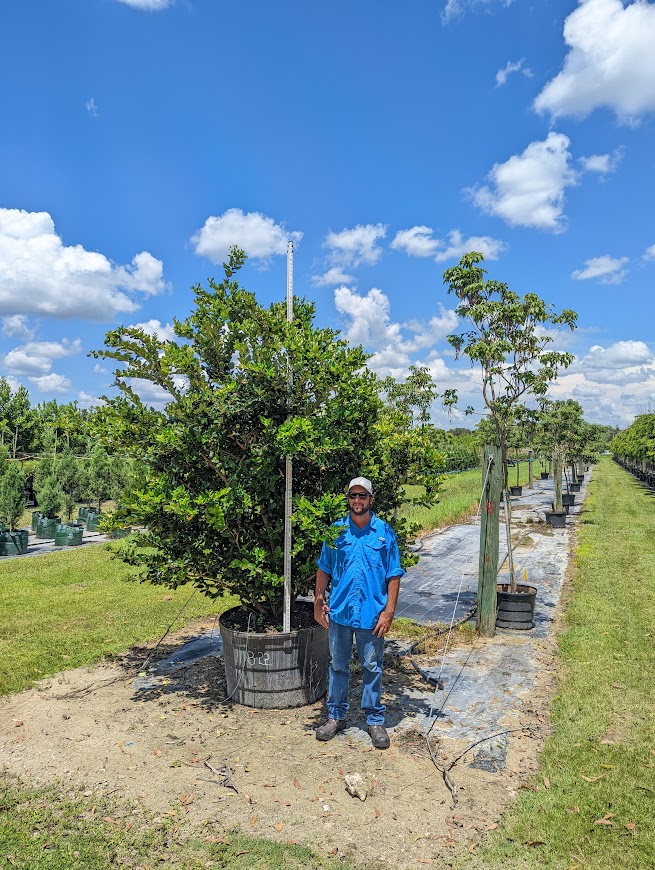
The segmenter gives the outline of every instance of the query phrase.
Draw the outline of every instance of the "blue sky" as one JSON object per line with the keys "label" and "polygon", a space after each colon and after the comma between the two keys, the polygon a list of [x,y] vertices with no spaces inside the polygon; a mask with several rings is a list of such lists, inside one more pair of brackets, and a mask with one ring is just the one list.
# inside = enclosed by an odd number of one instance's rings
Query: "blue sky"
{"label": "blue sky", "polygon": [[[172,317],[189,313],[192,285],[221,275],[220,264],[231,241],[251,254],[241,279],[265,303],[285,296],[287,238],[295,239],[295,291],[316,301],[318,321],[366,345],[373,369],[401,380],[412,362],[429,365],[439,389],[457,387],[464,406],[478,403],[477,371],[453,359],[444,337],[459,327],[441,276],[468,249],[482,250],[490,276],[579,313],[579,330],[555,341],[577,357],[551,394],[580,400],[590,421],[624,425],[655,404],[655,203],[655,3],[620,0],[340,0],[330,3],[190,0],[23,0],[0,8],[0,167],[0,375],[27,386],[34,402],[54,397],[88,406],[110,390],[111,376],[87,355],[115,325],[138,323],[168,336]],[[456,413],[452,425],[474,425]]]}

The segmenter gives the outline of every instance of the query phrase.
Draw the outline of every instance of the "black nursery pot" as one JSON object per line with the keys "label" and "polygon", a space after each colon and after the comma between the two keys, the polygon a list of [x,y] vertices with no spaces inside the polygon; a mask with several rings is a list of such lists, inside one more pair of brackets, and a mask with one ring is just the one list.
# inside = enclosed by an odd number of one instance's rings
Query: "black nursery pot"
{"label": "black nursery pot", "polygon": [[528,630],[534,627],[534,614],[537,591],[536,587],[523,584],[517,584],[515,592],[511,592],[509,585],[497,585],[497,610],[496,627],[515,630]]}
{"label": "black nursery pot", "polygon": [[[223,624],[223,619],[229,611],[218,620],[222,640],[228,695],[235,703],[265,709],[281,709],[312,704],[326,692],[329,660],[328,632],[318,624],[288,632],[258,633],[234,630]],[[303,606],[296,602],[295,607]]]}

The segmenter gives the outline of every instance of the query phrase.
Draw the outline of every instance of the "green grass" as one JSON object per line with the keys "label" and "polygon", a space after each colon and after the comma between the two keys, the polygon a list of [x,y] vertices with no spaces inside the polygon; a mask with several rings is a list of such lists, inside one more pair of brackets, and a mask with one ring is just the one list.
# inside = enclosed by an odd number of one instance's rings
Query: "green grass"
{"label": "green grass", "polygon": [[552,706],[553,733],[544,746],[539,774],[503,819],[501,826],[473,863],[470,854],[461,866],[491,868],[590,868],[594,870],[640,870],[655,866],[655,551],[655,499],[607,457],[596,468],[581,523],[572,588],[566,609],[565,626],[557,644],[562,681]]}
{"label": "green grass", "polygon": [[[131,646],[159,638],[191,595],[190,586],[174,590],[129,581],[130,569],[112,556],[105,546],[92,546],[39,556],[8,559],[0,564],[0,694],[17,692],[39,679],[69,668],[96,663],[107,655],[122,653]],[[217,613],[234,603],[231,599],[212,601],[197,592],[172,628],[181,628],[189,619]]]}
{"label": "green grass", "polygon": [[[418,522],[423,530],[432,530],[458,522],[477,511],[482,485],[481,469],[474,469],[460,473],[446,476],[439,503],[431,509],[413,505],[406,505],[399,514],[412,522]],[[528,481],[528,462],[520,463],[520,484],[525,485]],[[417,497],[421,492],[421,487],[409,486],[406,488],[408,496]],[[543,467],[539,461],[534,461],[533,466],[533,475],[538,479]],[[509,484],[514,485],[516,481],[516,468],[509,468]]]}
{"label": "green grass", "polygon": [[0,779],[0,867],[28,870],[103,870],[117,866],[175,868],[198,870],[209,867],[242,870],[249,868],[277,868],[291,870],[340,867],[348,870],[350,865],[317,856],[310,849],[283,841],[284,833],[279,834],[281,842],[252,838],[236,832],[223,832],[210,822],[202,828],[193,830],[173,818],[153,817],[140,807],[96,797],[90,798],[70,789],[45,788],[37,790],[5,777]]}

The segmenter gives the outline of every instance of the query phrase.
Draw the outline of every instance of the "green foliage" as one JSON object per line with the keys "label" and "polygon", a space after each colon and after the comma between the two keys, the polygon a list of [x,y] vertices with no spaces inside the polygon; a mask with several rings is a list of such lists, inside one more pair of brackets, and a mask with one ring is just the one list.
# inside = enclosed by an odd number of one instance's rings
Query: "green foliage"
{"label": "green foliage", "polygon": [[55,474],[53,474],[46,478],[43,485],[38,492],[39,505],[39,509],[42,515],[49,519],[57,517],[62,507],[64,493]]}
{"label": "green foliage", "polygon": [[[383,412],[378,380],[367,368],[364,350],[350,347],[332,330],[314,326],[314,305],[296,297],[293,324],[286,323],[284,304],[261,307],[253,293],[242,288],[234,277],[246,258],[233,248],[223,282],[194,287],[195,306],[187,320],[175,322],[176,341],[162,341],[138,328],[120,328],[107,334],[105,350],[94,352],[94,356],[118,362],[115,384],[121,391],[97,413],[98,426],[106,445],[145,464],[147,479],[124,503],[128,523],[148,529],[130,539],[123,552],[127,561],[140,567],[146,580],[174,587],[190,581],[211,597],[233,591],[248,607],[280,613],[283,599],[283,541],[285,456],[293,457],[293,516],[292,593],[306,592],[316,571],[315,558],[333,520],[346,513],[345,488],[349,479],[362,473],[374,481],[377,513],[390,519],[403,502],[402,482],[411,473],[433,499],[439,486],[434,451],[424,453],[420,462],[415,439],[399,419]],[[146,405],[135,391],[134,379],[145,381],[168,396],[163,410]],[[415,560],[406,547],[411,530],[401,519],[396,525],[405,565]]]}
{"label": "green foliage", "polygon": [[617,455],[638,462],[655,464],[655,413],[640,414],[631,426],[617,434],[608,446]]}
{"label": "green foliage", "polygon": [[445,271],[444,281],[459,300],[457,314],[467,321],[470,328],[465,332],[447,337],[457,356],[464,354],[474,363],[480,364],[482,374],[482,394],[495,428],[496,443],[504,447],[513,422],[516,405],[522,397],[544,395],[561,368],[569,367],[574,358],[572,354],[546,350],[553,338],[547,327],[563,325],[575,329],[577,314],[565,309],[558,315],[536,295],[530,292],[522,298],[510,290],[505,283],[483,279],[487,271],[476,265],[485,259],[481,253],[473,252],[463,256],[458,265]]}
{"label": "green foliage", "polygon": [[9,462],[0,482],[0,517],[10,530],[14,531],[17,523],[25,509],[25,477],[18,462]]}

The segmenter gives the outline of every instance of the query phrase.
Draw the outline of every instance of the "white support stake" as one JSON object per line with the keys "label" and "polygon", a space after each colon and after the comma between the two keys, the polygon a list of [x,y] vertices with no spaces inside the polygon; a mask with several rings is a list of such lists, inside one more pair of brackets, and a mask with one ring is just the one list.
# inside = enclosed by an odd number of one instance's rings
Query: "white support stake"
{"label": "white support stake", "polygon": [[[290,457],[286,457],[285,464],[284,532],[284,599],[283,632],[291,632],[291,557],[292,535],[291,523],[292,517],[292,492],[293,474],[292,461]],[[291,323],[293,319],[293,242],[289,241],[287,247],[287,322]],[[289,369],[288,373],[289,387],[293,385],[293,374],[290,362],[288,361]]]}

